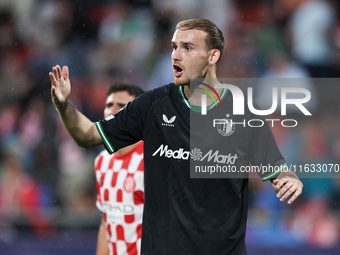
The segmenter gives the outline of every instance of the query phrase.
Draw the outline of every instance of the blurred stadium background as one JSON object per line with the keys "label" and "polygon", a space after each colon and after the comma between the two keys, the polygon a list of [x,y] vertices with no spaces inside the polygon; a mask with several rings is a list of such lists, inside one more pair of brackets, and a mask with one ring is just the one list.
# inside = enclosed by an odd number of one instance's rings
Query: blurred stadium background
{"label": "blurred stadium background", "polygon": [[[72,101],[92,120],[101,120],[106,90],[112,79],[127,79],[147,90],[172,82],[171,53],[170,41],[175,24],[180,20],[199,17],[211,19],[224,31],[226,43],[224,56],[218,67],[219,77],[248,78],[270,77],[275,78],[324,78],[340,76],[340,41],[339,0],[263,0],[259,1],[241,0],[125,0],[0,0],[0,222],[0,254],[95,254],[96,236],[101,217],[95,206],[95,185],[93,169],[93,159],[102,147],[89,150],[78,148],[69,137],[59,120],[50,98],[50,84],[48,73],[55,64],[68,65],[71,73],[72,89]],[[339,254],[340,250],[340,179],[336,178],[304,179],[304,193],[292,207],[279,202],[268,183],[263,183],[258,179],[250,179],[250,191],[247,240],[249,254]],[[311,82],[308,87],[313,93],[312,99],[313,117],[301,120],[298,127],[291,129],[276,127],[273,130],[283,154],[290,164],[319,163],[340,164],[340,131],[339,104],[340,86],[314,86]],[[260,89],[258,97],[260,101],[262,93]]]}

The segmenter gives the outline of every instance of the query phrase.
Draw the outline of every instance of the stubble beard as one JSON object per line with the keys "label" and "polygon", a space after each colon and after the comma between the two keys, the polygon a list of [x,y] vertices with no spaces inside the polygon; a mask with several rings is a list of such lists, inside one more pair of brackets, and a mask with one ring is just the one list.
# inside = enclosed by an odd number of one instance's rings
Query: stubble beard
{"label": "stubble beard", "polygon": [[174,77],[174,83],[176,86],[180,86],[189,85],[190,83],[190,79],[186,78],[178,77],[180,78]]}

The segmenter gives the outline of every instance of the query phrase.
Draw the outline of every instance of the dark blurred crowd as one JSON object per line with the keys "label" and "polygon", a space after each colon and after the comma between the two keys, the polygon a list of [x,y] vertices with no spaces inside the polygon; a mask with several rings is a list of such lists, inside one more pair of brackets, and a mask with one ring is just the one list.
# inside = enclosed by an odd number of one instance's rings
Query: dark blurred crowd
{"label": "dark blurred crowd", "polygon": [[[120,0],[0,0],[0,221],[0,240],[13,238],[22,228],[44,236],[61,228],[97,226],[99,214],[95,207],[95,185],[93,169],[93,160],[102,147],[89,150],[78,148],[72,141],[62,125],[50,99],[50,84],[48,73],[55,64],[69,66],[72,86],[71,101],[87,116],[94,121],[101,119],[108,86],[114,80],[128,80],[147,90],[172,82],[173,77],[171,61],[171,39],[176,23],[182,19],[195,18],[209,18],[223,30],[226,44],[222,59],[218,66],[218,77],[233,78],[295,78],[307,80],[311,78],[340,78],[340,30],[338,1],[324,0],[263,0],[259,1],[205,0]],[[249,244],[264,245],[300,245],[311,244],[328,247],[339,243],[340,207],[340,178],[304,178],[304,192],[295,205],[289,207],[279,202],[268,183],[252,178],[250,182],[250,208],[247,240]],[[308,82],[303,85],[312,93],[311,108],[313,115],[299,120],[299,125],[293,129],[276,126],[273,130],[281,150],[289,163],[297,165],[308,163],[340,164],[340,135],[339,104],[340,85],[318,85]],[[266,102],[269,85],[259,84],[257,96],[259,102]]]}

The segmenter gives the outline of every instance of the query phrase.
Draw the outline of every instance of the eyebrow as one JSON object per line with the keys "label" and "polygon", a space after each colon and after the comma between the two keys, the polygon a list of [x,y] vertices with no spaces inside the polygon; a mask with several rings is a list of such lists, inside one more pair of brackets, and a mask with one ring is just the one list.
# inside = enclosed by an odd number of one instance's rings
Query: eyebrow
{"label": "eyebrow", "polygon": [[[185,47],[186,46],[195,46],[195,44],[190,42],[184,42],[182,41],[179,43],[180,45]],[[177,45],[176,42],[172,41],[172,43],[171,41],[172,45]]]}
{"label": "eyebrow", "polygon": [[[125,106],[127,104],[117,102],[117,105],[121,107]],[[112,106],[114,103],[110,102],[108,103],[106,103],[106,107]]]}
{"label": "eyebrow", "polygon": [[116,103],[121,107],[123,107],[127,104],[122,103]]}

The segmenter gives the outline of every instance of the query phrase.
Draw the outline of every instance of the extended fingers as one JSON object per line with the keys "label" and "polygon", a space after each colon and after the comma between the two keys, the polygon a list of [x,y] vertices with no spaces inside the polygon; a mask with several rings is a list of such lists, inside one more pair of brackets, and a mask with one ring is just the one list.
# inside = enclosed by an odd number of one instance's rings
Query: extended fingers
{"label": "extended fingers", "polygon": [[298,186],[298,187],[294,193],[288,201],[288,204],[290,204],[294,202],[299,195],[301,195],[302,191],[302,187],[300,186]]}
{"label": "extended fingers", "polygon": [[53,67],[52,70],[54,75],[57,80],[61,77],[61,69],[59,65],[57,65]]}
{"label": "extended fingers", "polygon": [[275,179],[274,181],[273,179],[273,184],[276,185],[277,185],[277,184],[279,181],[279,179]]}
{"label": "extended fingers", "polygon": [[[59,81],[62,76],[62,72],[60,66],[58,65],[52,67],[52,72],[49,72],[49,76],[52,84],[52,86],[56,86],[58,81]],[[67,72],[68,73],[68,70],[67,68]],[[69,75],[67,74],[67,76]]]}
{"label": "extended fingers", "polygon": [[294,187],[294,183],[292,182],[287,182],[278,193],[277,196],[279,199],[280,197],[280,201],[283,201],[290,195],[295,191],[293,185]]}
{"label": "extended fingers", "polygon": [[63,66],[62,71],[62,75],[65,80],[67,80],[69,77],[69,71],[67,66]]}
{"label": "extended fingers", "polygon": [[[281,189],[285,184],[285,183],[289,181],[290,179],[286,177],[282,177],[284,178],[273,180],[275,181],[272,183],[276,184],[276,188],[279,189]],[[276,183],[274,182],[277,180],[278,180]]]}
{"label": "extended fingers", "polygon": [[300,181],[295,179],[288,179],[284,180],[284,186],[280,185],[281,189],[276,196],[280,198],[280,201],[285,201],[290,195],[291,197],[288,202],[288,204],[290,204],[295,201],[295,200],[302,192],[302,185]]}
{"label": "extended fingers", "polygon": [[52,86],[55,81],[56,83],[56,80],[53,72],[49,72],[49,76],[52,83]]}

